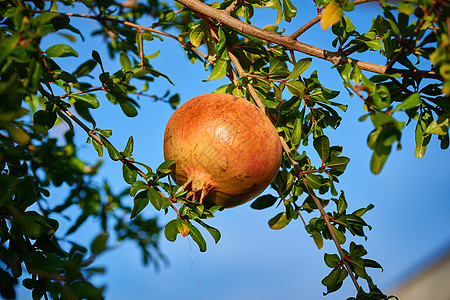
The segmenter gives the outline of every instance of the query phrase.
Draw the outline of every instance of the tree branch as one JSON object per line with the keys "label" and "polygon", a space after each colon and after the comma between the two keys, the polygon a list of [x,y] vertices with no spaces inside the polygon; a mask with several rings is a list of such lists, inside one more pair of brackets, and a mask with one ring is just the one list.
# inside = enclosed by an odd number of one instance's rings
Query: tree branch
{"label": "tree branch", "polygon": [[240,32],[250,35],[263,40],[283,46],[289,50],[294,50],[312,56],[332,62],[334,64],[344,64],[349,63],[358,65],[360,69],[380,74],[391,74],[398,73],[405,77],[423,77],[440,79],[440,75],[432,71],[409,70],[395,69],[390,69],[386,66],[358,60],[350,58],[338,52],[329,51],[310,45],[298,41],[288,36],[284,36],[276,33],[270,32],[243,22],[227,14],[226,12],[218,10],[197,0],[175,0],[195,12],[209,17]]}
{"label": "tree branch", "polygon": [[313,199],[321,214],[323,219],[324,220],[329,231],[335,244],[336,248],[337,248],[340,255],[341,260],[345,266],[354,284],[357,291],[359,292],[360,288],[358,283],[352,271],[350,266],[346,260],[345,258],[346,256],[342,248],[339,243],[335,233],[332,225],[331,224],[330,219],[328,215],[323,208],[321,204],[319,199],[316,196],[314,192],[309,186],[306,181],[305,177],[303,175],[302,180],[302,181],[306,188],[309,194]]}
{"label": "tree branch", "polygon": [[147,31],[168,37],[177,41],[182,46],[191,50],[199,55],[206,60],[208,60],[208,56],[202,52],[192,45],[183,41],[181,41],[175,36],[166,32],[155,29],[151,27],[142,26],[131,22],[107,17],[103,16],[96,16],[84,14],[72,13],[65,13],[49,11],[30,10],[31,12],[36,13],[40,13],[49,12],[59,14],[64,14],[70,17],[78,17],[91,19],[96,20],[100,22],[105,21],[122,24],[122,25],[137,29],[143,31],[141,30]]}

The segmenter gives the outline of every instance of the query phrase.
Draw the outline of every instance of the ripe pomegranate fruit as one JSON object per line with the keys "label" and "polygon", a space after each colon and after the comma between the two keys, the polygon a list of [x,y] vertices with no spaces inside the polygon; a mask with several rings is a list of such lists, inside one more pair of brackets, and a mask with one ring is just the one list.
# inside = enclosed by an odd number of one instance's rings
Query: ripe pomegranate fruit
{"label": "ripe pomegranate fruit", "polygon": [[271,182],[279,170],[282,156],[280,139],[273,125],[266,115],[254,105],[242,98],[233,95],[217,93],[211,93],[198,96],[190,100],[178,108],[169,120],[165,131],[164,142],[164,156],[166,160],[174,160],[171,176],[178,185],[182,185],[188,192],[187,196],[207,205],[218,205],[227,208],[237,206],[249,201],[261,193]]}

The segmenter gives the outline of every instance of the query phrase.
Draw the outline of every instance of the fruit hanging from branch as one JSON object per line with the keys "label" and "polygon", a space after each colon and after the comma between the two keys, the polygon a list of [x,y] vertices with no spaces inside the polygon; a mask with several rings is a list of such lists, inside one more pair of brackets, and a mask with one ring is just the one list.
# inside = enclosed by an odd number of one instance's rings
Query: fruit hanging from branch
{"label": "fruit hanging from branch", "polygon": [[227,208],[237,206],[245,203],[257,196],[272,182],[280,167],[282,155],[282,149],[280,140],[276,130],[267,116],[253,104],[242,98],[228,94],[212,93],[195,97],[184,104],[175,111],[167,125],[164,138],[164,155],[166,160],[174,160],[172,176],[176,183],[183,186],[188,192],[188,197],[207,205],[217,205]]}

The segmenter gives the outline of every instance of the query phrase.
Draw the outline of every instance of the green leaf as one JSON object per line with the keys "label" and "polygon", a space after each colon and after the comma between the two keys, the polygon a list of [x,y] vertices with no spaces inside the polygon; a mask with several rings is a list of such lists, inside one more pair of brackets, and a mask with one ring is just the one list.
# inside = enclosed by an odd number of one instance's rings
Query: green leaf
{"label": "green leaf", "polygon": [[369,259],[364,259],[364,265],[365,267],[376,268],[380,268],[383,272],[383,269],[381,265],[377,262],[373,260]]}
{"label": "green leaf", "polygon": [[307,174],[305,177],[307,183],[310,188],[314,189],[318,189],[322,186],[322,182],[319,176],[314,174]]}
{"label": "green leaf", "polygon": [[122,166],[123,176],[124,180],[129,184],[134,184],[132,183],[136,182],[137,176],[137,170],[133,169],[130,168],[127,164],[123,164]]}
{"label": "green leaf", "polygon": [[327,167],[332,169],[332,171],[336,171],[334,173],[334,175],[342,174],[344,172],[347,165],[350,160],[348,157],[340,156],[329,161],[326,165]]}
{"label": "green leaf", "polygon": [[138,112],[135,106],[130,102],[124,102],[119,104],[122,110],[125,114],[125,115],[129,117],[133,117],[137,116]]}
{"label": "green leaf", "polygon": [[145,191],[140,191],[135,197],[133,201],[134,202],[132,211],[130,217],[130,219],[132,219],[137,215],[148,205],[149,201],[148,197],[147,196],[147,192]]}
{"label": "green leaf", "polygon": [[316,151],[321,159],[323,163],[327,162],[330,152],[330,145],[328,137],[324,135],[315,138],[313,142],[313,145]]}
{"label": "green leaf", "polygon": [[277,57],[272,60],[271,61],[269,66],[268,75],[274,74],[278,72],[280,70],[285,66],[285,62],[284,59],[280,58],[281,57]]}
{"label": "green leaf", "polygon": [[91,244],[91,251],[93,255],[97,255],[107,249],[106,244],[109,237],[110,236],[106,233],[101,233],[95,238]]}
{"label": "green leaf", "polygon": [[288,22],[290,22],[292,18],[296,16],[297,11],[296,7],[292,4],[290,0],[283,0],[283,18]]}
{"label": "green leaf", "polygon": [[276,216],[269,220],[268,224],[271,229],[278,230],[283,228],[288,225],[291,220],[291,218],[287,216],[286,212],[280,212],[282,213],[278,213]]}
{"label": "green leaf", "polygon": [[389,147],[384,147],[379,151],[374,151],[371,158],[370,166],[371,172],[375,174],[379,174],[385,163],[390,153],[391,149],[390,145]]}
{"label": "green leaf", "polygon": [[341,282],[346,278],[348,274],[345,268],[335,267],[330,273],[330,274],[325,277],[322,281],[322,284],[328,287],[331,286],[333,286]]}
{"label": "green leaf", "polygon": [[201,25],[200,24],[196,26],[195,26],[193,30],[190,33],[190,40],[191,44],[195,47],[199,47],[202,43],[205,35]]}
{"label": "green leaf", "polygon": [[217,244],[221,237],[221,235],[220,231],[215,228],[211,226],[210,226],[202,221],[198,219],[194,220],[194,221],[198,223],[205,228],[206,228],[213,238],[216,244]]}
{"label": "green leaf", "polygon": [[320,249],[323,247],[323,238],[321,234],[319,233],[321,232],[314,232],[316,233],[312,234],[313,239],[315,243],[319,250]]}
{"label": "green leaf", "polygon": [[415,130],[415,141],[416,145],[415,152],[415,156],[420,159],[421,158],[425,155],[426,149],[431,139],[431,135],[429,134],[425,134],[424,131],[432,121],[432,116],[430,112],[424,111],[425,112],[421,113],[417,122]]}
{"label": "green leaf", "polygon": [[130,136],[128,140],[125,148],[123,152],[124,153],[126,157],[131,157],[132,155],[134,144],[133,136]]}
{"label": "green leaf", "polygon": [[59,44],[51,46],[45,50],[46,55],[50,57],[67,57],[71,56],[78,57],[78,54],[71,46],[63,44]]}
{"label": "green leaf", "polygon": [[217,80],[223,78],[226,74],[228,70],[229,66],[229,65],[228,61],[220,59],[217,59],[215,64],[209,77],[205,80],[203,81]]}
{"label": "green leaf", "polygon": [[103,66],[102,61],[99,54],[96,50],[92,50],[92,57],[101,67],[103,71]]}
{"label": "green leaf", "polygon": [[91,108],[96,109],[100,106],[100,102],[98,100],[95,95],[89,94],[82,94],[80,95],[71,95],[71,99],[72,97],[74,100],[88,108]]}
{"label": "green leaf", "polygon": [[147,189],[149,188],[147,184],[148,183],[146,183],[142,181],[138,180],[139,181],[134,182],[130,188],[130,194],[131,196],[135,196],[137,192],[138,191],[142,189]]}
{"label": "green leaf", "polygon": [[278,198],[272,195],[268,194],[259,197],[254,201],[252,203],[250,206],[251,206],[251,208],[259,210],[267,208],[273,205],[274,205]]}
{"label": "green leaf", "polygon": [[177,221],[177,219],[174,219],[167,223],[164,229],[164,234],[167,240],[174,242],[179,232],[176,225]]}
{"label": "green leaf", "polygon": [[303,82],[296,80],[298,81],[290,81],[285,83],[286,86],[291,94],[295,96],[298,96],[298,98],[303,99],[305,96],[305,85]]}
{"label": "green leaf", "polygon": [[171,160],[167,160],[159,165],[157,169],[157,172],[161,173],[166,175],[170,173],[172,171],[168,168],[174,164],[175,164],[175,161]]}
{"label": "green leaf", "polygon": [[117,161],[121,159],[122,158],[121,154],[117,150],[106,138],[101,135],[99,135],[104,144],[107,149],[109,155],[112,160]]}
{"label": "green leaf", "polygon": [[448,114],[446,115],[440,115],[438,119],[439,120],[433,120],[428,126],[425,131],[425,133],[432,134],[442,135],[446,135],[448,133],[450,121],[450,115]]}
{"label": "green leaf", "polygon": [[132,69],[132,65],[130,60],[126,54],[125,52],[121,52],[120,57],[120,63],[123,69],[128,71]]}
{"label": "green leaf", "polygon": [[189,230],[189,234],[192,238],[197,244],[198,245],[201,252],[205,252],[206,250],[206,242],[200,232],[196,227],[191,224],[188,223]]}
{"label": "green leaf", "polygon": [[308,69],[311,64],[312,60],[313,59],[309,57],[300,60],[296,63],[292,71],[288,77],[285,79],[288,81],[297,79],[304,71]]}
{"label": "green leaf", "polygon": [[398,6],[398,11],[404,14],[409,15],[414,14],[415,9],[413,5],[411,3],[401,2],[400,2]]}
{"label": "green leaf", "polygon": [[409,109],[413,108],[420,104],[420,96],[418,93],[414,93],[410,95],[402,102],[396,107],[395,107],[393,111],[398,111],[404,109],[406,110]]}
{"label": "green leaf", "polygon": [[304,113],[305,111],[306,110],[302,109],[300,116],[296,118],[294,122],[294,126],[291,137],[291,141],[294,146],[296,146],[301,143],[303,124]]}
{"label": "green leaf", "polygon": [[153,188],[149,188],[147,191],[147,195],[152,205],[159,211],[161,210],[162,204],[162,197],[159,193],[158,191],[157,191]]}
{"label": "green leaf", "polygon": [[324,260],[327,266],[331,268],[335,268],[339,266],[339,264],[341,261],[338,255],[336,254],[329,254],[325,253],[324,258]]}

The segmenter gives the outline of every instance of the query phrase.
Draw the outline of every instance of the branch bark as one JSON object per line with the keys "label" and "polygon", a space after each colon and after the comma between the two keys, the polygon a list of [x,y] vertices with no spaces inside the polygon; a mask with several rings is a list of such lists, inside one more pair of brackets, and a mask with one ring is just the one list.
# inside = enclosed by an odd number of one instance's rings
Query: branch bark
{"label": "branch bark", "polygon": [[439,75],[432,71],[413,70],[393,69],[386,66],[350,58],[338,52],[329,51],[307,44],[298,41],[288,36],[284,36],[276,33],[270,32],[243,22],[231,16],[224,11],[218,10],[197,0],[175,0],[192,11],[208,17],[216,21],[232,28],[238,31],[266,41],[270,43],[274,43],[283,46],[289,50],[294,50],[312,56],[332,62],[334,64],[344,64],[349,63],[358,65],[360,69],[380,74],[393,74],[398,73],[403,77],[423,77],[440,79]]}

